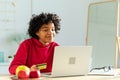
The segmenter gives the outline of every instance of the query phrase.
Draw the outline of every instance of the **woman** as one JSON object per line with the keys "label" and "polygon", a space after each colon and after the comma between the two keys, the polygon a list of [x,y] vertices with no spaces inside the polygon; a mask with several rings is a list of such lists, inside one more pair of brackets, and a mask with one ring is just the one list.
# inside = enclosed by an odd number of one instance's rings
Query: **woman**
{"label": "woman", "polygon": [[29,67],[31,71],[32,70],[38,70],[37,66],[35,65],[45,63],[47,64],[47,68],[40,71],[41,72],[51,72],[53,59],[53,55],[55,46],[59,46],[59,44],[55,42],[54,43],[54,38],[56,34],[57,34],[60,29],[60,21],[59,16],[56,15],[58,14],[48,13],[42,13],[40,14],[32,17],[32,18],[29,23],[28,33],[30,37],[30,38],[23,41],[20,45],[18,49],[14,58],[9,67],[9,71],[11,74],[15,74],[16,70],[17,67],[21,65],[25,65]]}

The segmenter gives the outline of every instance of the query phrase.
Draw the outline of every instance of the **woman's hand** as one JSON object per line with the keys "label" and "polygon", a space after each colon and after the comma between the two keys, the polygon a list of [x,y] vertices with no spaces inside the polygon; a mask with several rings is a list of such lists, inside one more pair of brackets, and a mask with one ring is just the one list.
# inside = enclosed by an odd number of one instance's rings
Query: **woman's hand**
{"label": "woman's hand", "polygon": [[39,70],[37,66],[36,65],[32,65],[30,69],[30,71],[34,71]]}

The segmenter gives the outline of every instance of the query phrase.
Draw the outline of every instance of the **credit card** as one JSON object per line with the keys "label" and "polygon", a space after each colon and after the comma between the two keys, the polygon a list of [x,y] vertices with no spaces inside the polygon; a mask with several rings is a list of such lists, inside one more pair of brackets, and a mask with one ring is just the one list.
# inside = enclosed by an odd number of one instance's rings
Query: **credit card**
{"label": "credit card", "polygon": [[46,69],[47,67],[47,63],[43,63],[41,64],[37,64],[36,67],[38,67],[39,70]]}

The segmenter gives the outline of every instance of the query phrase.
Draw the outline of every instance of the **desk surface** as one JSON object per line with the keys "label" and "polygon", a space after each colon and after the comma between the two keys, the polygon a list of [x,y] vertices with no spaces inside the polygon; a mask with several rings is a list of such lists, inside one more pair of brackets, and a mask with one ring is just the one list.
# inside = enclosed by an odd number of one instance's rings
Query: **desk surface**
{"label": "desk surface", "polygon": [[[82,76],[70,77],[66,77],[52,78],[42,77],[38,79],[28,79],[31,80],[120,80],[120,75],[111,76],[107,76],[103,75],[105,76],[97,75],[85,75],[87,76]],[[2,79],[7,80],[13,80],[9,77],[11,77],[11,75],[0,75],[0,80],[4,80]],[[120,72],[120,68],[119,70],[116,71]]]}
{"label": "desk surface", "polygon": [[[31,80],[120,80],[120,75],[114,76],[94,76],[88,75],[90,76],[82,76],[70,77],[66,77],[52,78],[42,77],[38,79],[34,78],[36,79],[28,79]],[[13,80],[9,77],[11,76],[5,75],[1,76],[0,75],[0,80],[4,80],[2,79],[7,80]]]}

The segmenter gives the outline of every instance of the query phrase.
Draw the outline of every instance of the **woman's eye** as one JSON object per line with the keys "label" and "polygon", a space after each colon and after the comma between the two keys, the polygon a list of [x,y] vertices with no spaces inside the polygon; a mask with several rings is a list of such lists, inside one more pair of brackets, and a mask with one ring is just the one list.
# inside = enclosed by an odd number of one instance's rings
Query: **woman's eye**
{"label": "woman's eye", "polygon": [[48,32],[50,30],[44,30],[42,31]]}
{"label": "woman's eye", "polygon": [[49,29],[42,29],[44,30],[40,30],[46,32],[51,31],[55,31],[55,29],[47,30]]}
{"label": "woman's eye", "polygon": [[42,31],[47,32],[50,30],[44,29],[40,30]]}
{"label": "woman's eye", "polygon": [[55,31],[55,29],[52,29],[52,31]]}

